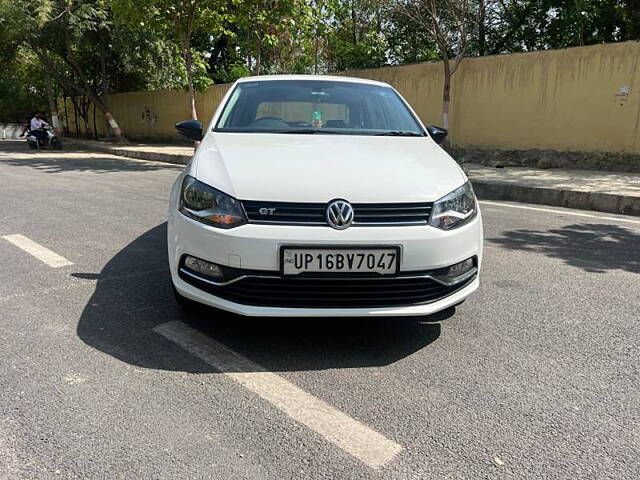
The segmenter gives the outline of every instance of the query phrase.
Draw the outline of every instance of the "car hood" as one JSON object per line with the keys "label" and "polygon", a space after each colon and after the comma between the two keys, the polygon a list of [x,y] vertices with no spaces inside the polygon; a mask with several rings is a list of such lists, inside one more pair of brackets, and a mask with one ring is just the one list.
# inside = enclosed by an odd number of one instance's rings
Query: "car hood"
{"label": "car hood", "polygon": [[434,201],[464,183],[466,179],[461,170],[448,154],[429,138],[310,134],[210,133],[199,147],[194,160],[195,175],[199,180],[241,200],[253,200],[299,202],[326,202],[338,198],[357,203]]}

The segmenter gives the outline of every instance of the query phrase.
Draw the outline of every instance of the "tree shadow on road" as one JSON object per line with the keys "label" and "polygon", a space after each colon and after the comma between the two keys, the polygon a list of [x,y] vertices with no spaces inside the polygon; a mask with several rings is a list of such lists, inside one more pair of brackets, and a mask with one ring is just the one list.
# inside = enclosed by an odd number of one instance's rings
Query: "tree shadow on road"
{"label": "tree shadow on road", "polygon": [[126,363],[147,368],[203,373],[214,372],[212,368],[152,330],[155,326],[171,321],[181,321],[248,358],[270,371],[294,371],[383,366],[400,360],[434,342],[440,336],[440,325],[430,322],[446,319],[453,311],[445,312],[438,317],[409,319],[395,318],[338,319],[334,318],[297,318],[293,319],[247,318],[206,308],[196,313],[186,314],[177,306],[173,298],[166,256],[166,224],[162,224],[147,232],[120,251],[100,272],[77,272],[72,275],[79,281],[97,282],[94,293],[84,309],[77,328],[77,334],[85,343]]}
{"label": "tree shadow on road", "polygon": [[162,169],[169,169],[182,170],[185,166],[179,165],[155,163],[130,159],[126,158],[86,152],[81,150],[66,149],[61,152],[46,150],[20,150],[14,149],[0,151],[0,163],[17,167],[30,167],[48,173],[79,172],[87,172],[104,173],[128,171],[152,171]]}
{"label": "tree shadow on road", "polygon": [[592,273],[604,273],[608,271],[620,270],[635,273],[640,273],[640,233],[617,225],[607,224],[585,224],[568,225],[544,231],[526,230],[525,229],[505,232],[502,237],[488,239],[489,242],[497,244],[511,250],[521,250],[542,253],[550,257],[560,259],[568,264]]}

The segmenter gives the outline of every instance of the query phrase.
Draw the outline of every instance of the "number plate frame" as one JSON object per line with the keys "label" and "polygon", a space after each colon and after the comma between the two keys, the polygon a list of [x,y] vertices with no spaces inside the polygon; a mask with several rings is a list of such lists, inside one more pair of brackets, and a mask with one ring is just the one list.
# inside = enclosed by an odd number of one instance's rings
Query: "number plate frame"
{"label": "number plate frame", "polygon": [[[333,277],[337,276],[346,278],[369,277],[391,277],[400,275],[400,268],[402,261],[402,250],[400,246],[396,245],[377,245],[373,246],[367,245],[280,245],[279,258],[280,274],[285,277],[299,277],[303,276],[324,277]],[[373,272],[341,272],[337,271],[325,272],[311,272],[309,271],[297,273],[285,273],[284,263],[285,257],[285,250],[296,250],[300,251],[311,250],[344,250],[357,252],[365,250],[393,250],[396,254],[395,271],[387,273]]]}

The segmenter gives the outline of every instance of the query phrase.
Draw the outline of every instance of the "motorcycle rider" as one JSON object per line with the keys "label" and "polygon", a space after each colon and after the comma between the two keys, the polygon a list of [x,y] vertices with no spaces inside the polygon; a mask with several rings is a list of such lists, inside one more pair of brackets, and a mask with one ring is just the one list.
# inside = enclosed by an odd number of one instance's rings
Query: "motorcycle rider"
{"label": "motorcycle rider", "polygon": [[29,125],[30,133],[36,137],[40,146],[44,145],[47,141],[47,134],[43,127],[48,126],[48,123],[44,119],[44,112],[36,112],[34,116],[30,121]]}

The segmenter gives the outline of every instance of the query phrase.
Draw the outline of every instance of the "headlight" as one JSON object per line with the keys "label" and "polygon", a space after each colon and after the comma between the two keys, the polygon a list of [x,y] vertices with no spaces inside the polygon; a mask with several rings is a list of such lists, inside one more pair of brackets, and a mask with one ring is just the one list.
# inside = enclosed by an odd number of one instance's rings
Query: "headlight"
{"label": "headlight", "polygon": [[213,226],[226,229],[235,227],[246,223],[246,219],[240,202],[229,196],[201,182],[190,176],[185,176],[182,185],[182,190],[178,210],[183,214],[200,222]]}
{"label": "headlight", "polygon": [[477,203],[470,181],[436,201],[433,205],[430,217],[429,224],[438,228],[445,230],[449,230],[460,227],[475,218],[477,211]]}

